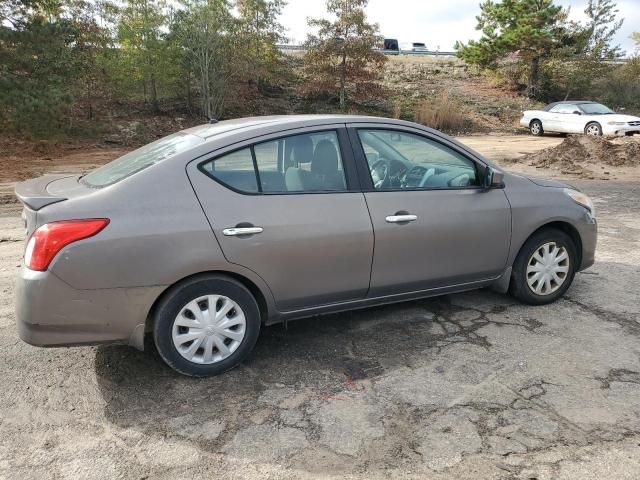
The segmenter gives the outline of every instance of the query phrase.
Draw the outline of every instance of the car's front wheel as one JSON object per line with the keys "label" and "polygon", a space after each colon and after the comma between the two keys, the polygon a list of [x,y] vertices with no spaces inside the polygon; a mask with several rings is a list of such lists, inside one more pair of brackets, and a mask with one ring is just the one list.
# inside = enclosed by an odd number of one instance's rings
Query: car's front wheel
{"label": "car's front wheel", "polygon": [[530,133],[535,136],[542,136],[544,133],[542,122],[539,120],[533,120],[530,124]]}
{"label": "car's front wheel", "polygon": [[547,228],[532,235],[522,247],[514,263],[510,288],[511,294],[522,302],[533,305],[541,305],[551,303],[564,294],[570,286],[575,275],[577,258],[576,248],[572,239],[564,232],[554,228]]}
{"label": "car's front wheel", "polygon": [[175,287],[166,294],[156,309],[154,328],[154,341],[159,354],[170,367],[182,374],[199,377],[212,376],[222,373],[238,365],[252,350],[257,340],[261,324],[259,308],[252,294],[240,283],[230,278],[214,275],[203,277],[197,277]]}

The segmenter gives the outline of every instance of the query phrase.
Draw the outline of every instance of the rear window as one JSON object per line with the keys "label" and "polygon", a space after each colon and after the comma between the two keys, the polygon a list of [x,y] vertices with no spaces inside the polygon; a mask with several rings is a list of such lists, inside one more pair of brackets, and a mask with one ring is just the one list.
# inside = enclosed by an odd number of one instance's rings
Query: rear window
{"label": "rear window", "polygon": [[183,152],[205,141],[202,137],[179,132],[158,140],[126,154],[82,177],[81,181],[88,186],[97,188],[111,185],[146,168]]}

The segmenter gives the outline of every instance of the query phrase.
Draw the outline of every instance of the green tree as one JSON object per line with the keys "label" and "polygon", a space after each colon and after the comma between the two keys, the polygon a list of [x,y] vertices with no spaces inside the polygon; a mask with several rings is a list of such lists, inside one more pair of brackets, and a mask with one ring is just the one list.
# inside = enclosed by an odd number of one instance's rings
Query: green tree
{"label": "green tree", "polygon": [[482,31],[482,39],[464,44],[457,42],[456,46],[459,56],[467,62],[485,68],[497,68],[499,60],[507,54],[516,52],[529,63],[528,93],[532,98],[539,93],[539,72],[541,59],[546,58],[558,44],[563,33],[561,7],[554,5],[553,0],[486,0],[480,6],[481,12],[477,19],[477,29]]}
{"label": "green tree", "polygon": [[600,59],[612,59],[620,56],[620,47],[617,45],[612,45],[613,38],[622,26],[624,19],[617,18],[619,12],[615,3],[613,0],[589,0],[585,13],[588,19],[586,30],[588,35],[588,40],[585,51],[588,56]]}
{"label": "green tree", "polygon": [[247,70],[255,80],[258,85],[265,80],[273,81],[280,65],[281,54],[276,45],[280,41],[284,40],[284,28],[279,22],[278,18],[285,4],[285,0],[237,0],[237,7],[240,15],[241,25],[241,32],[247,45],[244,51],[248,67]]}
{"label": "green tree", "polygon": [[200,96],[202,113],[207,119],[218,118],[224,113],[225,101],[233,91],[233,79],[237,79],[240,71],[238,62],[234,62],[234,54],[241,50],[238,33],[239,21],[232,15],[230,4],[225,0],[188,0],[183,3],[183,10],[177,14],[172,34],[179,39],[191,72],[193,70]]}
{"label": "green tree", "polygon": [[45,135],[63,127],[63,114],[72,105],[77,84],[82,72],[82,57],[80,53],[81,33],[67,8],[59,2],[18,0],[2,6],[0,28],[0,120],[18,132]]}
{"label": "green tree", "polygon": [[162,30],[167,20],[164,11],[166,7],[164,0],[127,0],[120,11],[117,38],[123,54],[129,63],[129,68],[134,77],[142,83],[145,99],[149,97],[152,108],[155,113],[160,112],[158,97],[158,80],[162,77],[165,43],[162,39]]}
{"label": "green tree", "polygon": [[617,18],[618,12],[611,0],[590,0],[584,12],[588,19],[585,25],[571,21],[565,24],[564,34],[560,46],[553,51],[543,68],[544,86],[543,90],[550,99],[568,99],[572,96],[579,97],[591,97],[598,94],[594,90],[597,83],[608,75],[612,69],[611,60],[620,56],[620,46],[612,45],[613,37],[622,25],[623,20]]}
{"label": "green tree", "polygon": [[308,19],[309,26],[317,28],[317,33],[309,35],[306,43],[305,68],[307,77],[306,92],[314,94],[325,93],[333,94],[338,93],[341,110],[345,110],[348,99],[361,100],[374,98],[384,92],[379,82],[387,59],[384,55],[373,48],[381,42],[378,25],[366,22],[365,10],[369,0],[327,0],[327,12],[336,16],[335,20],[321,19]]}

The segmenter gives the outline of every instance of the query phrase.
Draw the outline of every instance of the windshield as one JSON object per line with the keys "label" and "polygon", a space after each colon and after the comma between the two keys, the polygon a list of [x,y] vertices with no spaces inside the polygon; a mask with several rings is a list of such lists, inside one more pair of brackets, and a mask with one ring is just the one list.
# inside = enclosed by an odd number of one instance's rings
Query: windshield
{"label": "windshield", "polygon": [[593,103],[595,104],[581,104],[580,107],[586,114],[594,115],[615,114],[612,110],[605,106],[601,104]]}
{"label": "windshield", "polygon": [[82,177],[82,182],[91,187],[104,187],[115,183],[146,168],[183,152],[196,145],[204,142],[203,138],[193,135],[179,132],[158,140],[126,154]]}

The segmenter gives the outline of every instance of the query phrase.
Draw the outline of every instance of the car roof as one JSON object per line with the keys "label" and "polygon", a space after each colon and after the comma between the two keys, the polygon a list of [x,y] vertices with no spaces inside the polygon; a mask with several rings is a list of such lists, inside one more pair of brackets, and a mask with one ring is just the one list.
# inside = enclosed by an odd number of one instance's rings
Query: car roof
{"label": "car roof", "polygon": [[549,110],[557,105],[568,104],[572,105],[593,104],[597,103],[599,102],[581,100],[578,100],[574,101],[564,101],[554,102],[549,104],[545,106],[543,110],[545,111],[549,111]]}
{"label": "car roof", "polygon": [[207,140],[228,133],[240,133],[244,130],[253,130],[260,127],[279,127],[283,130],[291,128],[329,124],[336,123],[361,123],[376,122],[402,124],[406,125],[411,123],[399,120],[380,117],[351,115],[344,115],[332,114],[330,115],[277,115],[271,116],[249,117],[222,121],[196,126],[182,131],[185,133],[199,136]]}

